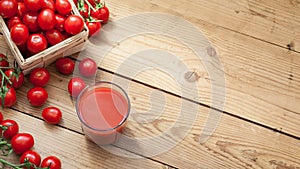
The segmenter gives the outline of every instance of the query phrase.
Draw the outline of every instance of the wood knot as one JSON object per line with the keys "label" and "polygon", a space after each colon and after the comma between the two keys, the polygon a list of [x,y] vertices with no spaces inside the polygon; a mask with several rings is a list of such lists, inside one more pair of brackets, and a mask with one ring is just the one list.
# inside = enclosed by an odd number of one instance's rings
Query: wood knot
{"label": "wood knot", "polygon": [[215,49],[216,48],[214,48],[210,46],[211,47],[207,47],[206,50],[207,54],[212,57],[216,57],[217,53]]}
{"label": "wood knot", "polygon": [[198,81],[200,78],[200,76],[194,71],[189,71],[185,73],[184,78],[187,82],[192,82],[190,83]]}

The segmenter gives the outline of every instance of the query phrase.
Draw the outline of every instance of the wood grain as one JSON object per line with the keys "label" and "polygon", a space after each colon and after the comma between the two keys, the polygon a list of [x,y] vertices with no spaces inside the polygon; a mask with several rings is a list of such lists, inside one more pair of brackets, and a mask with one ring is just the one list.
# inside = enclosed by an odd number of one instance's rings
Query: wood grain
{"label": "wood grain", "polygon": [[[206,133],[204,127],[207,121],[209,114],[209,109],[154,89],[101,71],[98,71],[96,80],[101,80],[116,81],[126,89],[130,97],[132,104],[132,111],[124,134],[130,138],[134,138],[135,142],[128,144],[121,143],[117,146],[132,152],[142,155],[175,167],[182,168],[273,168],[285,166],[286,167],[300,167],[299,158],[300,148],[300,141],[261,127],[254,124],[237,119],[224,114],[218,123],[217,128],[214,133]],[[47,68],[51,73],[52,78],[47,88],[50,97],[45,106],[56,105],[64,111],[63,121],[60,125],[71,130],[81,133],[80,124],[69,100],[60,98],[69,98],[65,86],[71,77],[58,75],[53,65]],[[22,112],[41,118],[40,112],[41,108],[35,109],[28,105],[25,97],[21,96],[14,108]],[[142,141],[139,139],[150,139],[160,134],[165,133],[169,131],[169,134],[163,138],[171,143],[182,140],[166,151],[166,142],[158,139],[152,142]],[[19,95],[23,95],[30,87],[27,82],[18,92]],[[205,134],[209,135],[209,139],[200,145],[199,138]],[[150,154],[154,153],[154,150],[162,150],[161,154],[152,157]],[[114,149],[108,149],[116,153],[120,152]],[[19,115],[15,115],[11,118],[18,118]],[[179,118],[181,114],[184,118]],[[73,140],[77,140],[76,136]]]}
{"label": "wood grain", "polygon": [[274,0],[270,1],[266,0],[246,0],[236,1],[226,0],[222,1],[216,0],[209,1],[201,0],[196,1],[192,0],[177,1],[167,0],[162,2],[157,0],[146,1],[144,0],[134,1],[127,0],[123,1],[113,1],[107,2],[109,6],[111,6],[113,15],[119,17],[127,16],[133,13],[144,12],[165,12],[181,16],[194,23],[203,23],[201,22],[212,24],[222,28],[252,37],[259,40],[295,50],[299,52],[300,50],[300,30],[299,32],[300,22],[300,3],[296,0]]}

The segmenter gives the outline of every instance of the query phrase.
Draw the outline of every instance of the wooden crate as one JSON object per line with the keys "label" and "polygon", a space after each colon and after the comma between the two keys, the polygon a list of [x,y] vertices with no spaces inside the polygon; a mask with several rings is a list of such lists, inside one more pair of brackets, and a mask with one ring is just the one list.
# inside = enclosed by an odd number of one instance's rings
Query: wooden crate
{"label": "wooden crate", "polygon": [[[84,45],[88,38],[88,29],[86,25],[84,23],[84,28],[82,32],[67,39],[53,46],[49,47],[45,50],[30,57],[25,59],[22,55],[20,51],[13,41],[11,39],[9,30],[5,22],[1,16],[0,19],[0,26],[2,30],[2,32],[15,60],[18,64],[21,69],[24,73],[24,74],[28,74],[33,68],[40,67],[44,67],[50,64],[56,60],[57,58],[71,55],[80,51],[84,48]],[[81,16],[75,5],[72,0],[69,0],[72,6],[72,12],[73,14]]]}

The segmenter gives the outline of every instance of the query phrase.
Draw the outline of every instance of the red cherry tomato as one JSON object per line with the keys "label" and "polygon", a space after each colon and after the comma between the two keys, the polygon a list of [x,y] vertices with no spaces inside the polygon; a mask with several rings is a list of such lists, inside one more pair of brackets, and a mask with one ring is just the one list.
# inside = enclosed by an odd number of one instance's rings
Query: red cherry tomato
{"label": "red cherry tomato", "polygon": [[58,124],[60,121],[62,117],[62,112],[60,111],[61,110],[55,107],[49,107],[45,108],[42,112],[42,116],[44,120],[50,124]]}
{"label": "red cherry tomato", "polygon": [[101,8],[100,7],[97,11],[93,12],[95,11],[91,11],[91,16],[98,19],[98,20],[102,20],[103,25],[104,24],[108,22],[109,17],[110,13],[108,8],[105,6]]}
{"label": "red cherry tomato", "polygon": [[52,9],[50,10],[55,11],[55,5],[53,0],[43,0],[43,3],[41,4],[43,4],[41,9]]}
{"label": "red cherry tomato", "polygon": [[64,28],[65,18],[66,20],[65,16],[57,14],[55,14],[55,18],[56,22],[55,29],[56,29],[62,32],[63,30],[64,32]]}
{"label": "red cherry tomato", "polygon": [[21,45],[25,43],[26,43],[27,40],[29,36],[29,31],[27,27],[23,24],[18,24],[14,25],[11,29],[10,33],[12,41],[17,45]]}
{"label": "red cherry tomato", "polygon": [[75,35],[79,33],[83,30],[84,24],[83,19],[79,16],[75,15],[71,15],[65,20],[64,27],[66,32],[72,35]]}
{"label": "red cherry tomato", "polygon": [[62,34],[60,33],[61,32],[55,29],[51,29],[53,30],[49,30],[46,32],[46,36],[48,43],[48,44],[53,45],[55,45],[63,41],[63,39],[64,39]]}
{"label": "red cherry tomato", "polygon": [[[16,97],[16,93],[15,89],[9,86],[5,86],[4,89],[2,97],[0,97],[0,103],[5,104],[2,106],[7,107],[11,107],[15,104],[17,99]],[[1,101],[4,99],[4,102]]]}
{"label": "red cherry tomato", "polygon": [[7,21],[7,25],[10,30],[14,25],[19,24],[23,23],[21,22],[23,21],[19,18],[21,17],[15,16],[11,18]]}
{"label": "red cherry tomato", "polygon": [[36,12],[40,10],[43,5],[43,0],[23,0],[24,3],[27,10],[30,11],[34,11]]}
{"label": "red cherry tomato", "polygon": [[49,71],[45,68],[36,68],[32,70],[30,74],[30,81],[34,86],[38,86],[42,87],[46,85],[50,79],[50,75]]}
{"label": "red cherry tomato", "polygon": [[2,112],[0,112],[0,124],[4,119]]}
{"label": "red cherry tomato", "polygon": [[12,84],[11,84],[14,89],[17,89],[21,87],[24,82],[24,76],[23,72],[17,69],[8,69],[10,70],[6,70],[5,73],[6,76],[9,77],[10,80]]}
{"label": "red cherry tomato", "polygon": [[50,156],[48,157],[47,157],[42,161],[41,166],[42,168],[46,168],[49,167],[49,169],[61,169],[61,161],[59,160],[60,159],[54,156]]}
{"label": "red cherry tomato", "polygon": [[31,54],[35,54],[40,52],[46,49],[48,44],[47,45],[47,41],[45,37],[44,36],[44,35],[37,33],[33,34],[31,34],[28,39],[27,43],[27,47]]}
{"label": "red cherry tomato", "polygon": [[41,29],[44,30],[50,30],[54,28],[56,24],[55,15],[53,10],[49,9],[46,9],[42,10],[39,14],[38,19],[38,23]]}
{"label": "red cherry tomato", "polygon": [[89,58],[86,58],[84,59],[80,62],[78,66],[80,74],[86,77],[91,77],[95,75],[97,70],[97,65],[95,61],[93,59]]}
{"label": "red cherry tomato", "polygon": [[68,90],[71,96],[77,98],[80,93],[86,86],[85,82],[80,78],[76,77],[74,78],[73,78],[69,81],[68,86]]}
{"label": "red cherry tomato", "polygon": [[67,15],[71,13],[72,7],[69,1],[67,0],[56,0],[55,3],[55,8],[58,12],[59,14],[63,15]]}
{"label": "red cherry tomato", "polygon": [[24,3],[22,2],[18,2],[17,6],[18,4],[17,11],[17,16],[20,16],[18,17],[23,18],[24,14],[28,11],[27,10]]}
{"label": "red cherry tomato", "polygon": [[0,16],[2,16],[4,18],[10,18],[16,15],[18,9],[18,5],[16,0],[1,0],[0,3]]}
{"label": "red cherry tomato", "polygon": [[[7,120],[3,120],[0,124],[3,126],[7,127],[7,128],[3,133],[3,137],[7,139],[11,139],[14,136],[19,132],[19,127],[16,121],[9,119],[5,119]],[[1,133],[3,131],[1,130],[0,130]]]}
{"label": "red cherry tomato", "polygon": [[55,64],[56,68],[58,71],[59,72],[65,75],[69,75],[73,73],[75,65],[75,63],[72,59],[68,58],[60,58],[58,59],[57,59]]}
{"label": "red cherry tomato", "polygon": [[29,169],[34,169],[34,166],[39,167],[41,163],[41,158],[40,153],[39,155],[36,151],[30,150],[29,150],[25,152],[21,155],[20,160],[20,164],[22,164],[26,161],[28,161],[33,165],[29,167],[31,168]]}
{"label": "red cherry tomato", "polygon": [[40,30],[40,28],[38,24],[38,14],[39,13],[30,11],[25,14],[24,15],[22,19],[23,23],[27,26],[30,32],[36,32]]}
{"label": "red cherry tomato", "polygon": [[11,142],[12,147],[14,152],[17,154],[21,154],[31,149],[34,145],[34,139],[32,135],[28,133],[20,133],[16,134],[16,135],[12,137]]}
{"label": "red cherry tomato", "polygon": [[29,102],[32,106],[37,107],[41,106],[46,102],[48,98],[48,94],[46,90],[44,88],[40,87],[33,87],[33,88],[29,90],[27,94],[27,98]]}
{"label": "red cherry tomato", "polygon": [[[0,67],[3,67],[4,68],[9,66],[9,61],[8,63],[7,58],[4,54],[0,54]],[[2,70],[4,70],[3,68]]]}
{"label": "red cherry tomato", "polygon": [[101,23],[99,22],[88,22],[87,20],[86,24],[89,30],[89,36],[95,35],[94,36],[98,34],[100,31],[101,27]]}
{"label": "red cherry tomato", "polygon": [[79,10],[79,11],[82,17],[83,16],[84,18],[88,18],[88,12],[89,8],[87,4],[85,3],[82,9]]}

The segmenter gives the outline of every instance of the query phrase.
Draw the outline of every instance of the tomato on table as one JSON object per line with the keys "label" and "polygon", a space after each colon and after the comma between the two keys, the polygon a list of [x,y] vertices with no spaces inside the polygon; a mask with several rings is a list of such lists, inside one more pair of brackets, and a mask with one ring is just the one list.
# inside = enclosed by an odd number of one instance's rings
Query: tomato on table
{"label": "tomato on table", "polygon": [[93,59],[89,58],[86,58],[84,59],[80,62],[78,66],[80,74],[86,77],[91,77],[95,75],[97,70],[97,64]]}
{"label": "tomato on table", "polygon": [[[7,128],[3,133],[3,137],[7,139],[11,139],[14,136],[19,132],[19,127],[16,121],[9,119],[5,119],[7,120],[3,120],[0,124],[1,125],[7,127]],[[3,131],[1,130],[0,130],[1,133]]]}
{"label": "tomato on table", "polygon": [[11,82],[11,86],[15,89],[17,89],[21,87],[23,85],[24,81],[24,76],[23,72],[18,69],[9,69],[5,71],[5,75],[8,77]]}
{"label": "tomato on table", "polygon": [[74,77],[76,78],[73,78],[69,81],[68,86],[68,90],[71,96],[77,98],[80,93],[86,86],[85,82],[80,78],[78,77]]}
{"label": "tomato on table", "polygon": [[89,36],[93,36],[94,34],[94,36],[98,34],[100,31],[101,27],[101,23],[96,21],[93,21],[89,22],[91,21],[86,21],[86,24],[89,30]]}
{"label": "tomato on table", "polygon": [[49,71],[45,68],[36,68],[31,71],[29,79],[30,81],[34,86],[38,86],[42,87],[46,85],[50,79],[50,75]]}
{"label": "tomato on table", "polygon": [[61,73],[61,74],[68,75],[72,74],[74,70],[75,66],[75,61],[71,60],[73,59],[67,58],[58,58],[55,63],[55,64],[57,71]]}
{"label": "tomato on table", "polygon": [[16,96],[16,92],[14,88],[10,86],[4,86],[1,88],[0,97],[0,101],[2,105],[2,106],[6,107],[10,107],[14,105],[15,104],[17,100]]}
{"label": "tomato on table", "polygon": [[30,89],[27,94],[27,98],[29,102],[32,106],[37,107],[41,106],[46,102],[48,98],[48,94],[46,90],[44,88],[40,87],[35,87],[31,89]]}
{"label": "tomato on table", "polygon": [[16,134],[16,135],[12,137],[11,141],[11,145],[13,150],[16,154],[21,154],[31,149],[34,145],[34,139],[32,135],[28,133],[20,133]]}
{"label": "tomato on table", "polygon": [[34,165],[35,166],[39,167],[41,163],[41,158],[40,154],[35,151],[31,150],[29,150],[25,152],[21,155],[20,160],[20,164],[25,163],[23,162],[28,161],[33,165],[29,167],[31,168],[29,169],[34,169]]}
{"label": "tomato on table", "polygon": [[45,108],[42,112],[42,116],[45,121],[50,124],[58,124],[61,120],[62,116],[62,112],[56,107],[49,107]]}
{"label": "tomato on table", "polygon": [[61,165],[62,167],[60,159],[54,156],[49,156],[47,157],[42,161],[41,166],[42,168],[46,168],[49,167],[49,169],[61,169]]}

